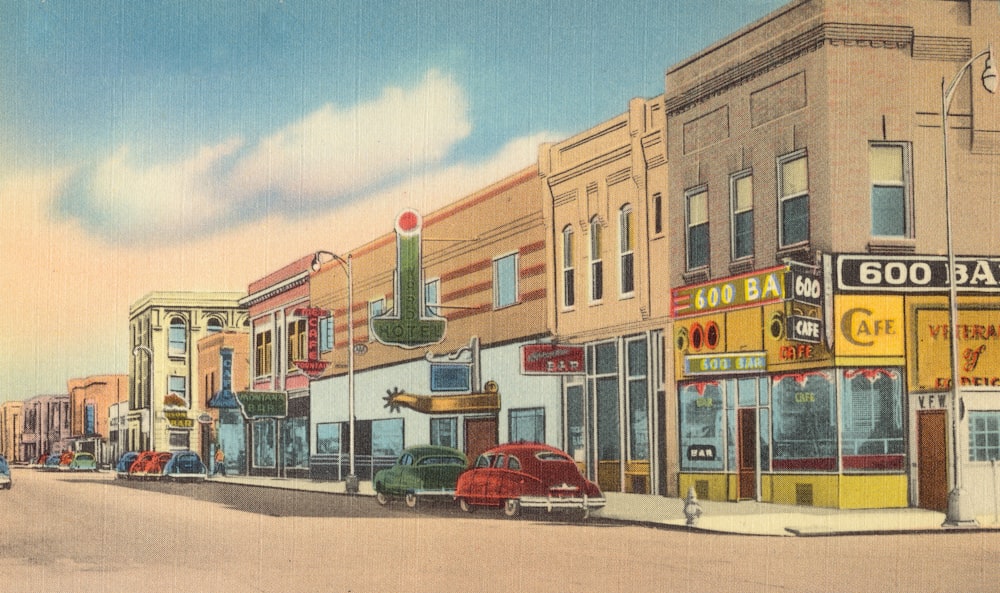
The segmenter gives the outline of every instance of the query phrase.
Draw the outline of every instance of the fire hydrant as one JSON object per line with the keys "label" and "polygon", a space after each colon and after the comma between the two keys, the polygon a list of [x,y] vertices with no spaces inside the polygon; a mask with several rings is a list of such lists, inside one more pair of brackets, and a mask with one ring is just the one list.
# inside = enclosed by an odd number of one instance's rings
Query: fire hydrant
{"label": "fire hydrant", "polygon": [[683,508],[686,519],[686,525],[692,527],[696,526],[698,520],[702,514],[703,511],[698,501],[695,489],[692,485],[689,489]]}

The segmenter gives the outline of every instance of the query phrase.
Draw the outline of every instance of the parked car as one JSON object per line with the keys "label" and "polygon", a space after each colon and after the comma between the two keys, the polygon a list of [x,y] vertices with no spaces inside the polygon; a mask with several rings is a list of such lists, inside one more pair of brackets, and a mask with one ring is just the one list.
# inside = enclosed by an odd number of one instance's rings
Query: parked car
{"label": "parked car", "polygon": [[561,450],[540,443],[511,443],[490,449],[478,457],[474,465],[460,476],[456,484],[455,497],[464,511],[471,512],[475,506],[501,507],[506,516],[516,517],[523,508],[554,510],[579,510],[585,519],[591,510],[603,508],[606,500],[598,486],[585,478],[572,458]]}
{"label": "parked car", "polygon": [[9,465],[6,459],[2,456],[0,456],[0,489],[5,489],[9,490],[12,486],[11,474]]}
{"label": "parked car", "polygon": [[41,469],[45,467],[46,460],[50,456],[47,454],[41,454],[37,459],[30,464],[30,467],[37,469]]}
{"label": "parked car", "polygon": [[116,476],[115,474],[116,479],[127,479],[130,477],[129,470],[132,465],[139,456],[139,452],[125,452],[119,459],[115,467]]}
{"label": "parked car", "polygon": [[51,454],[47,456],[42,469],[46,471],[56,471],[60,468],[61,454]]}
{"label": "parked car", "polygon": [[162,453],[155,451],[142,451],[130,467],[129,472],[130,477],[134,478],[143,479],[147,478],[150,474],[150,470],[160,471],[155,468],[158,458]]}
{"label": "parked car", "polygon": [[63,451],[60,455],[60,461],[59,459],[58,469],[62,471],[67,471],[70,469],[70,465],[73,459],[74,455],[73,451]]}
{"label": "parked car", "polygon": [[90,471],[94,472],[98,471],[97,461],[93,454],[88,452],[81,451],[73,454],[72,459],[68,467],[69,471]]}
{"label": "parked car", "polygon": [[172,453],[171,457],[166,463],[163,469],[162,474],[164,478],[174,481],[197,481],[206,479],[207,475],[207,469],[197,453],[193,451],[178,451]]}
{"label": "parked car", "polygon": [[384,469],[376,473],[372,483],[379,504],[386,505],[392,498],[403,497],[408,507],[416,507],[419,496],[453,496],[456,482],[460,474],[467,469],[468,461],[464,453],[456,449],[442,446],[424,445],[407,448],[403,451],[392,467]]}

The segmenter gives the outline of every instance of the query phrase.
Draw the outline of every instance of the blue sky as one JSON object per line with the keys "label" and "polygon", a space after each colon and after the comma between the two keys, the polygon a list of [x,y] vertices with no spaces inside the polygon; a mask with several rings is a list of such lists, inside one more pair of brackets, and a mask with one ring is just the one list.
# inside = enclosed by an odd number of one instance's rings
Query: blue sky
{"label": "blue sky", "polygon": [[[394,213],[404,205],[432,209],[534,162],[539,141],[560,139],[625,111],[629,98],[663,93],[663,73],[672,65],[786,3],[780,0],[490,1],[276,1],[0,0],[0,201],[4,206],[0,243],[5,255],[2,276],[9,303],[0,317],[0,400],[65,390],[65,379],[126,369],[127,306],[151,290],[245,290],[247,283],[315,248],[346,250],[372,237],[361,232],[330,231],[332,225],[359,214],[388,211],[372,235],[390,232]],[[27,321],[17,306],[46,308]]]}

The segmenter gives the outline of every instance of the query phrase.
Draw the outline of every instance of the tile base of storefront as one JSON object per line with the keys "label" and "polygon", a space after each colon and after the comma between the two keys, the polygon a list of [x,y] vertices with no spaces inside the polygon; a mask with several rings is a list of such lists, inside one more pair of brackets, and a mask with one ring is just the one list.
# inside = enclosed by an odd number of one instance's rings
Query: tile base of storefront
{"label": "tile base of storefront", "polygon": [[[761,474],[759,495],[756,500],[778,504],[847,509],[907,508],[907,476],[895,474],[847,475],[793,474]],[[716,473],[682,473],[679,477],[679,490],[684,497],[692,486],[699,499],[705,500],[737,502],[738,498],[738,478],[736,474]]]}

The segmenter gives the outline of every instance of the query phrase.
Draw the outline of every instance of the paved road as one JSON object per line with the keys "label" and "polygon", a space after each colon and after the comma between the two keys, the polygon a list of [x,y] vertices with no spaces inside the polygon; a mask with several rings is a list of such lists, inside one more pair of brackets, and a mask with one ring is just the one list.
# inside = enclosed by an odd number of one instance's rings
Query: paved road
{"label": "paved road", "polygon": [[103,474],[72,475],[15,469],[13,490],[0,492],[0,591],[13,593],[234,592],[527,592],[558,591],[562,592],[725,591],[740,592],[923,591],[997,592],[1000,561],[1000,532],[984,532],[814,538],[786,538],[695,533],[591,522],[585,524],[533,519],[507,520],[494,513],[461,514],[448,505],[428,506],[415,513],[401,504],[382,509],[372,499],[221,484],[122,484]]}

